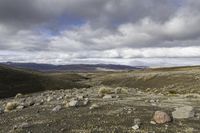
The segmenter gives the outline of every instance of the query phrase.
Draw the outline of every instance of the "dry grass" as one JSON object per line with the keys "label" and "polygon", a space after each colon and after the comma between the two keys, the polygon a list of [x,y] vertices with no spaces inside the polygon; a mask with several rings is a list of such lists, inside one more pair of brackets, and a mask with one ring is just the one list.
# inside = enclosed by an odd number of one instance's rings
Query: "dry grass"
{"label": "dry grass", "polygon": [[128,94],[128,90],[125,88],[121,87],[117,87],[115,90],[115,94]]}
{"label": "dry grass", "polygon": [[98,91],[98,94],[103,95],[107,94],[111,94],[112,92],[112,88],[110,87],[105,86],[101,86]]}

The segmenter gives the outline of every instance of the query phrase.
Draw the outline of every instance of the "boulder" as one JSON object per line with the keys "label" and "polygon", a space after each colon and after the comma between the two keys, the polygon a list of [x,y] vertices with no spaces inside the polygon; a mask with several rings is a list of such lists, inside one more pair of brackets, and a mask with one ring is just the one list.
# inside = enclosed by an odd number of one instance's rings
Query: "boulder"
{"label": "boulder", "polygon": [[13,102],[8,102],[5,107],[5,111],[8,112],[13,110],[17,108],[18,104],[19,103]]}
{"label": "boulder", "polygon": [[161,111],[157,111],[154,113],[153,120],[158,124],[163,124],[171,121],[171,119],[169,115],[165,112]]}

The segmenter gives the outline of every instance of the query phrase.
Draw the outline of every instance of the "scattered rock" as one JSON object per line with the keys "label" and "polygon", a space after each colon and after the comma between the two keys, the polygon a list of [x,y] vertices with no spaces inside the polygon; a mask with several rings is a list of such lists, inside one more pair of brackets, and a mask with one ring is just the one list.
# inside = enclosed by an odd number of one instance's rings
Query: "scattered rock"
{"label": "scattered rock", "polygon": [[61,110],[63,108],[59,105],[58,105],[52,109],[52,112],[57,112]]}
{"label": "scattered rock", "polygon": [[13,130],[21,129],[25,129],[30,127],[31,125],[29,123],[25,122],[22,123],[18,125],[14,125],[13,128]]}
{"label": "scattered rock", "polygon": [[58,100],[62,100],[64,98],[61,96],[56,99]]}
{"label": "scattered rock", "polygon": [[148,102],[153,103],[159,103],[159,99],[154,100],[156,99],[152,99]]}
{"label": "scattered rock", "polygon": [[112,99],[113,98],[112,95],[106,95],[102,98],[105,99]]}
{"label": "scattered rock", "polygon": [[66,103],[66,107],[77,107],[84,106],[88,105],[89,101],[89,99],[87,98],[85,98],[81,100],[77,98],[74,98],[69,101],[71,102],[64,102],[65,105]]}
{"label": "scattered rock", "polygon": [[131,107],[124,107],[123,112],[128,113],[126,114],[130,114],[137,109],[134,109],[136,108]]}
{"label": "scattered rock", "polygon": [[155,125],[157,123],[154,121],[150,121],[150,125],[151,124]]}
{"label": "scattered rock", "polygon": [[91,110],[96,109],[98,109],[100,106],[97,104],[92,104],[89,109]]}
{"label": "scattered rock", "polygon": [[175,108],[177,109],[173,112],[172,113],[173,118],[178,119],[183,119],[190,118],[194,117],[195,114],[194,109],[192,106],[183,106],[185,107]]}
{"label": "scattered rock", "polygon": [[[83,102],[82,100],[83,104],[83,106],[85,106],[89,103],[89,99],[87,98],[85,98]],[[80,101],[80,103],[81,103],[81,102]]]}
{"label": "scattered rock", "polygon": [[19,124],[19,128],[25,129],[23,128],[29,128],[30,126],[30,124],[26,122],[22,123],[20,126]]}
{"label": "scattered rock", "polygon": [[78,106],[78,102],[80,101],[73,99],[68,103],[69,108],[70,107],[74,107]]}
{"label": "scattered rock", "polygon": [[8,102],[5,107],[5,111],[8,112],[13,110],[17,108],[16,107],[18,106],[18,103],[14,102]]}
{"label": "scattered rock", "polygon": [[132,126],[133,131],[134,130],[138,130],[140,128],[139,125],[135,124],[137,125]]}
{"label": "scattered rock", "polygon": [[46,100],[48,102],[52,101],[53,99],[53,98],[49,96]]}
{"label": "scattered rock", "polygon": [[156,111],[154,114],[153,119],[156,123],[161,124],[166,123],[171,121],[171,119],[169,115],[165,112],[161,111]]}
{"label": "scattered rock", "polygon": [[21,110],[25,108],[25,106],[21,105],[17,106],[18,107],[16,108]]}
{"label": "scattered rock", "polygon": [[78,100],[84,100],[85,96],[83,95],[77,95]]}

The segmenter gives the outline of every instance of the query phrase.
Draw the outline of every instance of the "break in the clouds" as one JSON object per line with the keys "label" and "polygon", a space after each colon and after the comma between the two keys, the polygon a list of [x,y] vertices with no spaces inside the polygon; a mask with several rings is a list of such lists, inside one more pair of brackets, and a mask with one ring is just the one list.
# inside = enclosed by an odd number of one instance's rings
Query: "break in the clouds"
{"label": "break in the clouds", "polygon": [[[72,63],[118,63],[136,65],[150,65],[156,61],[158,65],[163,64],[160,60],[165,59],[166,63],[178,65],[197,65],[196,60],[200,57],[200,1],[196,0],[13,0],[0,0],[0,61],[9,61],[51,63],[61,64]],[[190,58],[196,61],[187,61]],[[186,64],[183,62],[189,62]],[[143,61],[138,61],[140,59]]]}

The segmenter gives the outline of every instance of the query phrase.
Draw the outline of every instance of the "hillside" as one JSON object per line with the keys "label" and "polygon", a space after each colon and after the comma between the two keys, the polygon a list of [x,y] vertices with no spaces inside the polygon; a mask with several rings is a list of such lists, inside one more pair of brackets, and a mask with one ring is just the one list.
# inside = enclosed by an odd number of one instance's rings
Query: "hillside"
{"label": "hillside", "polygon": [[200,93],[200,67],[196,66],[198,67],[185,67],[165,68],[160,68],[150,69],[138,70],[122,72],[114,73],[110,73],[102,75],[99,75],[95,78],[93,78],[93,82],[99,82],[99,84],[115,87],[121,86],[122,87],[137,88],[142,91],[147,91],[151,92],[160,93],[161,92],[166,94],[173,93],[177,94],[194,93]]}
{"label": "hillside", "polygon": [[0,66],[0,98],[6,97],[13,96],[18,93],[29,93],[41,91],[45,90],[60,89],[80,88],[81,87],[89,87],[86,85],[78,83],[80,81],[84,79],[86,79],[85,78],[77,74],[71,73],[68,74],[68,73],[62,75],[62,77],[61,79],[59,74],[56,74],[53,75],[30,71],[19,69],[10,68],[6,66]]}

